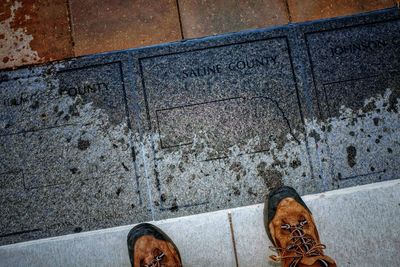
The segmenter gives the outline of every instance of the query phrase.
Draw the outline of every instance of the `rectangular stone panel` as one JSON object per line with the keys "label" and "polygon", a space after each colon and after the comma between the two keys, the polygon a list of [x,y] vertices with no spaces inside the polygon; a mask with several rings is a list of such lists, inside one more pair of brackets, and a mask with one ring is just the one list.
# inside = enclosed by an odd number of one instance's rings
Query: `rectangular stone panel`
{"label": "rectangular stone panel", "polygon": [[[161,53],[155,56],[139,58],[140,69],[142,76],[142,88],[148,128],[148,148],[153,149],[155,155],[147,157],[149,170],[154,186],[153,192],[155,208],[160,213],[158,218],[201,212],[227,207],[250,204],[262,201],[267,188],[271,188],[282,183],[286,179],[302,183],[298,178],[303,174],[311,177],[305,142],[301,111],[289,44],[287,37],[277,35],[275,37],[249,41],[241,41],[231,44],[214,46],[173,53]],[[299,162],[293,169],[293,176],[284,172],[282,167],[292,161]]]}
{"label": "rectangular stone panel", "polygon": [[[400,29],[400,20],[393,20],[395,21],[373,23],[365,25],[348,27],[317,32],[307,33],[306,36],[307,45],[313,71],[313,75],[317,88],[317,95],[321,111],[326,116],[324,107],[336,99],[329,98],[323,99],[323,95],[333,94],[327,89],[333,84],[355,82],[361,83],[355,91],[360,91],[357,97],[351,97],[346,99],[346,103],[351,105],[350,101],[358,101],[363,98],[372,97],[376,95],[376,90],[372,91],[365,84],[375,83],[377,88],[382,83],[381,91],[386,89],[385,87],[386,79],[391,80],[400,67],[400,32],[395,29]],[[388,77],[375,82],[370,79],[374,77],[378,78],[386,74]],[[331,105],[336,109],[340,108],[340,105]]]}
{"label": "rectangular stone panel", "polygon": [[[161,148],[166,148],[192,144],[194,138],[207,134],[208,140],[207,144],[213,148],[218,156],[226,154],[228,148],[234,145],[242,145],[247,144],[248,139],[260,136],[258,144],[253,146],[251,152],[268,149],[270,141],[278,142],[288,134],[292,134],[295,129],[299,130],[301,120],[287,39],[282,37],[195,51],[141,59],[144,81],[144,85],[149,123],[160,135]],[[278,122],[278,127],[271,128],[272,122]]]}
{"label": "rectangular stone panel", "polygon": [[142,205],[135,169],[130,118],[122,70],[122,62],[116,61],[102,64],[82,64],[76,67],[55,66],[35,73],[23,72],[4,79],[0,84],[0,156],[0,214],[1,219],[0,236],[0,244],[35,238],[90,230],[129,223],[147,218],[147,211]]}
{"label": "rectangular stone panel", "polygon": [[398,111],[398,99],[400,95],[400,22],[397,18],[385,21],[369,22],[359,25],[343,27],[339,25],[332,28],[326,27],[321,30],[307,33],[305,37],[315,86],[315,97],[317,101],[318,111],[324,127],[329,148],[325,148],[325,160],[329,161],[331,175],[337,180],[339,186],[347,186],[352,184],[369,182],[393,178],[397,173],[400,162],[397,156],[400,151],[398,130],[400,126]]}

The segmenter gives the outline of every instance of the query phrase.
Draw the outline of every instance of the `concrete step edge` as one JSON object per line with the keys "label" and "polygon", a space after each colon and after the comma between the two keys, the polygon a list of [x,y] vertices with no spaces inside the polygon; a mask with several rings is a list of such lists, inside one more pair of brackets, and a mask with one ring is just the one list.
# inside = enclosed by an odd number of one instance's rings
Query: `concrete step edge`
{"label": "concrete step edge", "polygon": [[[400,179],[303,196],[303,198],[314,214],[320,233],[322,242],[326,242],[328,246],[327,252],[335,257],[341,266],[348,266],[355,259],[370,260],[362,266],[400,265],[400,258],[395,256],[396,246],[391,251],[390,244],[400,244],[400,230],[396,226],[400,225]],[[273,266],[266,258],[274,253],[268,251],[269,241],[265,233],[262,220],[263,203],[255,205],[175,218],[152,222],[162,228],[175,242],[180,250],[185,266],[250,266],[251,262],[261,266]],[[61,264],[65,266],[129,266],[129,258],[126,246],[126,236],[133,225],[122,226],[13,244],[0,247],[0,266],[57,266]],[[382,255],[370,253],[366,254],[354,248],[353,244],[347,239],[351,235],[355,246],[367,243],[374,243],[369,249],[378,249],[377,245],[388,249],[379,252],[387,255]],[[384,222],[385,227],[379,228],[380,220]],[[372,234],[369,229],[373,229]]]}

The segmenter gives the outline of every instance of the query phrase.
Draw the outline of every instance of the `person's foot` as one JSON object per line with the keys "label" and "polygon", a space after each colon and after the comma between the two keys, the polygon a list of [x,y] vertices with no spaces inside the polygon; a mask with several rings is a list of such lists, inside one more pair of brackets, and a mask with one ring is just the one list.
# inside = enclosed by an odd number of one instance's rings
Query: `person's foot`
{"label": "person's foot", "polygon": [[279,254],[269,257],[275,261],[280,261],[282,267],[301,267],[305,266],[324,267],[336,267],[335,261],[331,258],[324,255],[323,250],[326,247],[320,241],[318,232],[312,214],[297,192],[292,188],[287,186],[283,186],[272,191],[266,198],[264,209],[264,224],[269,238],[274,245],[273,249]]}
{"label": "person's foot", "polygon": [[155,226],[147,223],[143,223],[136,226],[129,232],[127,240],[128,246],[128,251],[131,263],[133,267],[181,267],[182,265],[180,255],[178,249],[169,237],[165,233]]}

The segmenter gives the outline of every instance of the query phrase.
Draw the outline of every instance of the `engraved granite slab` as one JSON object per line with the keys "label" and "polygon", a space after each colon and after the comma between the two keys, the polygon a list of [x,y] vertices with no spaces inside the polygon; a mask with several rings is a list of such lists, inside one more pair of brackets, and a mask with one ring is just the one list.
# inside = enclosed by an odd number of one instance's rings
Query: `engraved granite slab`
{"label": "engraved granite slab", "polygon": [[158,128],[159,134],[159,142],[162,149],[192,145],[195,137],[206,134],[208,138],[206,145],[213,149],[215,154],[210,154],[207,159],[224,156],[228,147],[245,145],[249,139],[260,136],[258,143],[253,145],[249,152],[256,152],[270,149],[269,141],[279,142],[288,134],[293,135],[294,130],[300,128],[301,120],[296,88],[287,39],[283,37],[269,39],[242,43],[148,58],[142,58],[140,62],[143,73],[144,88],[149,122],[152,128]]}
{"label": "engraved granite slab", "polygon": [[65,67],[58,65],[53,68],[31,71],[22,71],[2,80],[0,84],[0,116],[1,120],[0,135],[0,193],[0,215],[2,223],[0,229],[0,244],[56,234],[63,234],[102,228],[118,224],[146,220],[147,212],[138,195],[139,187],[135,176],[131,138],[131,126],[123,77],[121,60],[98,64],[81,64]]}
{"label": "engraved granite slab", "polygon": [[138,58],[142,80],[138,83],[145,108],[144,123],[147,127],[145,141],[149,150],[153,149],[153,155],[146,158],[148,171],[153,185],[152,190],[155,218],[162,218],[249,204],[263,201],[267,189],[285,183],[293,183],[304,189],[306,180],[310,187],[320,187],[319,181],[310,181],[312,174],[306,144],[301,105],[294,72],[288,37],[277,31],[270,37],[256,36],[246,41],[241,40],[227,43],[211,43],[206,47],[188,49],[165,53],[146,51],[149,56]]}
{"label": "engraved granite slab", "polygon": [[322,29],[307,31],[305,36],[315,87],[315,100],[317,104],[320,118],[325,119],[330,118],[326,134],[326,142],[329,147],[325,153],[329,161],[331,174],[340,186],[345,186],[388,179],[395,177],[399,170],[400,160],[398,156],[400,152],[398,131],[400,127],[400,123],[397,105],[400,94],[400,21],[397,17],[386,20],[368,21],[354,25],[341,25],[336,23],[328,24]]}

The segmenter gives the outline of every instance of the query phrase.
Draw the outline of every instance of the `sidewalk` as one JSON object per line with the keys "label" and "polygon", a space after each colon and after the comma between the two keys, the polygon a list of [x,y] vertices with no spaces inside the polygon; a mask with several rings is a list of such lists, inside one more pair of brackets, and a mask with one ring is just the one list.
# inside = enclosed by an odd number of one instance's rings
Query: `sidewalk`
{"label": "sidewalk", "polygon": [[[304,196],[304,200],[313,212],[320,234],[322,242],[327,245],[326,253],[336,259],[339,266],[400,266],[400,234],[400,179],[333,191],[320,194]],[[250,206],[154,222],[172,238],[180,250],[184,266],[279,266],[266,259],[273,253],[267,247],[271,245],[265,233],[262,218],[263,204]],[[132,226],[119,227],[9,245],[0,247],[0,266],[129,266],[129,259],[126,243],[126,236]]]}

